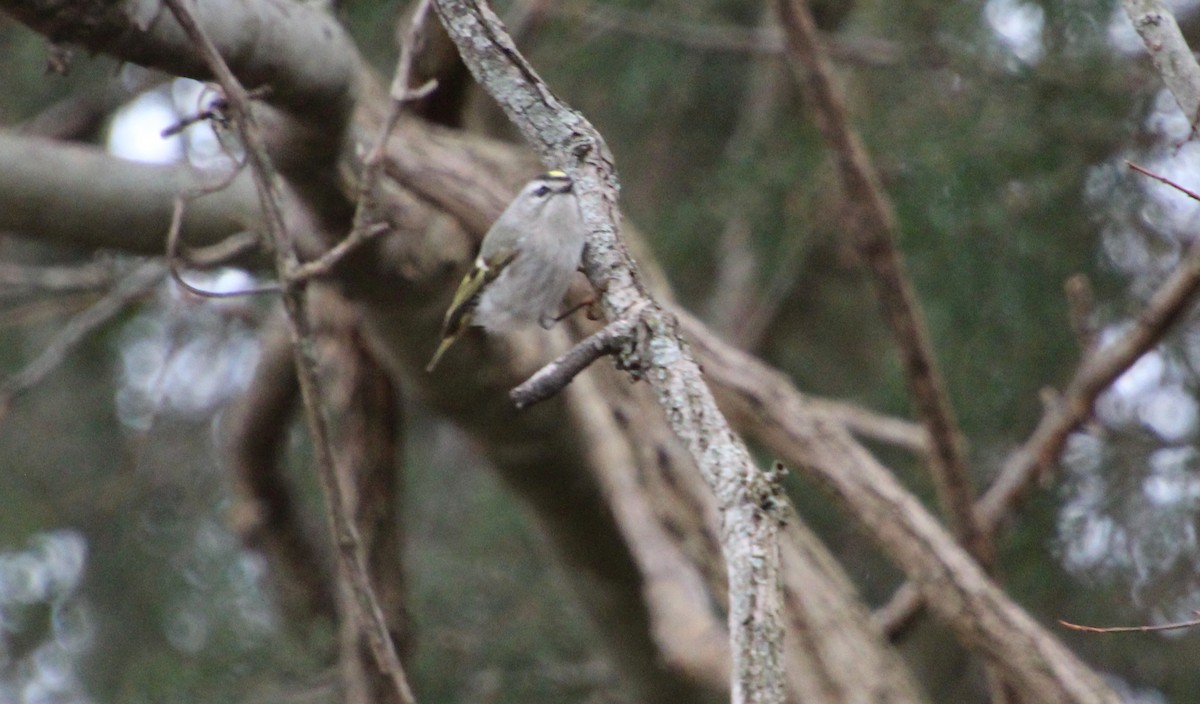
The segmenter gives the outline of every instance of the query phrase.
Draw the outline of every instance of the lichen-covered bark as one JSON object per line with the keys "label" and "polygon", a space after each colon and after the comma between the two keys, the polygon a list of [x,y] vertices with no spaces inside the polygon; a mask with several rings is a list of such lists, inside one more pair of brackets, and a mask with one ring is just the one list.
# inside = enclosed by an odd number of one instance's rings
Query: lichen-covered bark
{"label": "lichen-covered bark", "polygon": [[615,177],[611,157],[601,137],[582,116],[557,100],[513,46],[496,17],[484,3],[437,0],[436,11],[469,68],[531,143],[552,164],[567,169],[577,183],[583,219],[590,231],[584,269],[597,290],[610,321],[630,315],[639,318],[638,344],[622,356],[622,362],[651,384],[671,426],[715,494],[721,515],[722,550],[729,570],[729,625],[732,642],[734,702],[783,702],[784,696],[778,534],[785,499],[769,475],[756,469],[744,444],[728,427],[670,316],[653,302],[639,280],[636,267],[620,239]]}

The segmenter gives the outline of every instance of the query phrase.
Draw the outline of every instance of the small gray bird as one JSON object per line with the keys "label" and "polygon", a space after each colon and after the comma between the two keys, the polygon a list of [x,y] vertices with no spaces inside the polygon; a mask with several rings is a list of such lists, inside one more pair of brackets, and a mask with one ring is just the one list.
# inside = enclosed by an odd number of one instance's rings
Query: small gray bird
{"label": "small gray bird", "polygon": [[431,372],[447,349],[473,324],[493,333],[507,331],[535,321],[548,330],[556,321],[559,307],[579,266],[585,239],[585,231],[572,181],[563,171],[552,170],[527,183],[485,235],[475,265],[463,278],[446,313],[440,343],[426,369]]}

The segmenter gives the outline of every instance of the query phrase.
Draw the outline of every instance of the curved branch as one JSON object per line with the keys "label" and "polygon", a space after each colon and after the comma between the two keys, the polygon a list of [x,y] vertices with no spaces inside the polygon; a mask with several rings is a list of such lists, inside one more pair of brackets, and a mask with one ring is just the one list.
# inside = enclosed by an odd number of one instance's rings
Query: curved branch
{"label": "curved branch", "polygon": [[318,374],[307,286],[290,278],[299,261],[294,234],[285,218],[281,201],[281,180],[276,174],[263,137],[259,121],[251,111],[248,93],[183,0],[164,1],[225,92],[232,118],[245,145],[247,163],[254,179],[265,221],[267,235],[273,245],[276,273],[282,284],[282,301],[291,335],[300,395],[316,457],[316,469],[323,491],[329,528],[335,542],[342,583],[352,597],[356,624],[370,644],[377,666],[391,684],[400,703],[411,704],[415,701],[387,627],[387,622],[367,573],[360,536],[350,518],[330,441],[329,426]]}

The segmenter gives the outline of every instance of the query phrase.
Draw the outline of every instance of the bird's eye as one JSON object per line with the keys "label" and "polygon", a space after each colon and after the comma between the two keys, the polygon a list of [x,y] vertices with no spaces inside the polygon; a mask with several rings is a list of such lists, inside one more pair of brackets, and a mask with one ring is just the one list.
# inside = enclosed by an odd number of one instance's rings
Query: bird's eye
{"label": "bird's eye", "polygon": [[534,195],[538,197],[543,197],[549,194],[551,190],[548,186],[543,184],[537,187],[534,192]]}

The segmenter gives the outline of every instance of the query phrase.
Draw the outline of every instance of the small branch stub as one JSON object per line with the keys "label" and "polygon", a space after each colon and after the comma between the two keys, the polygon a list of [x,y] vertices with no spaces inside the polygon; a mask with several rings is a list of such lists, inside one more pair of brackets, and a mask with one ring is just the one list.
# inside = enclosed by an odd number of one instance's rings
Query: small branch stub
{"label": "small branch stub", "polygon": [[524,409],[549,398],[558,393],[590,365],[601,357],[618,352],[630,341],[638,318],[636,314],[614,322],[581,341],[566,353],[545,366],[510,392],[510,397],[518,409]]}

